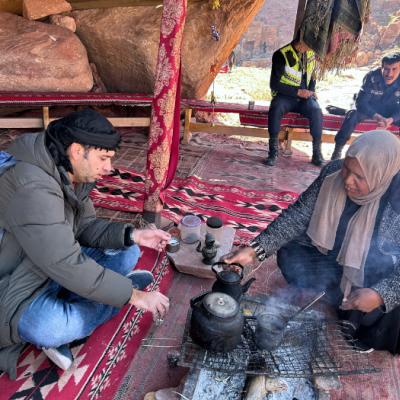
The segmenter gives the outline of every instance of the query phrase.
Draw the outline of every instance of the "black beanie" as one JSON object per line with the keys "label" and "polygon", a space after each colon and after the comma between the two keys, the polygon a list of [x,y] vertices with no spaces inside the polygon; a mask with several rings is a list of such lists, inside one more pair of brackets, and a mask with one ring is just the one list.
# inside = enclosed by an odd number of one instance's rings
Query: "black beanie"
{"label": "black beanie", "polygon": [[88,108],[83,110],[72,113],[65,117],[51,122],[45,132],[45,142],[47,147],[55,161],[56,165],[62,165],[68,172],[72,172],[72,167],[65,152],[68,147],[73,143],[77,143],[107,150],[114,150],[118,148],[121,140],[119,133],[114,128],[110,122],[102,114]]}

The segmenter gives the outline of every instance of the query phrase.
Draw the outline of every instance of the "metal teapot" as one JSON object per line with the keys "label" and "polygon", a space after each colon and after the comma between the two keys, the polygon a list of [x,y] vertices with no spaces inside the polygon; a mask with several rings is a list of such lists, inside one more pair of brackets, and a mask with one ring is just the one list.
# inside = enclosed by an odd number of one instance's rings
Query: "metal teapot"
{"label": "metal teapot", "polygon": [[244,318],[237,301],[230,296],[224,293],[214,292],[206,292],[190,300],[192,311],[189,334],[193,341],[202,347],[208,350],[218,352],[225,352],[233,350],[240,343],[244,322]]}
{"label": "metal teapot", "polygon": [[[249,279],[245,284],[241,285],[240,283],[243,278],[243,266],[239,264],[227,264],[224,262],[217,262],[212,265],[212,270],[216,275],[217,279],[214,283],[212,287],[212,292],[220,292],[225,293],[233,297],[236,301],[240,301],[243,294],[246,293],[250,286],[256,279],[254,278]],[[236,272],[235,270],[231,269],[223,269],[217,272],[216,266],[233,267],[239,268],[240,272]]]}
{"label": "metal teapot", "polygon": [[201,248],[201,243],[200,241],[196,249],[197,251],[202,253],[203,259],[203,263],[207,265],[212,265],[213,261],[217,254],[218,249],[216,243],[215,244],[215,239],[211,234],[207,233],[205,236],[205,242],[203,248]]}

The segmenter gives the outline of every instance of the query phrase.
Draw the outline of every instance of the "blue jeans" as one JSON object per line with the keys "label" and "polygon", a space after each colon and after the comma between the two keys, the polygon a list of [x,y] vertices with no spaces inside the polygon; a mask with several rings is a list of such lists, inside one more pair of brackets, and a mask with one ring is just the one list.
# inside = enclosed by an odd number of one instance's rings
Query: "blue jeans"
{"label": "blue jeans", "polygon": [[[26,309],[23,313],[18,324],[18,332],[23,342],[31,343],[40,348],[54,348],[88,336],[100,325],[106,322],[119,312],[119,308],[95,302],[84,298],[63,288],[53,280],[49,285]],[[103,250],[92,248],[82,248],[83,252],[104,267],[124,275],[130,272],[137,263],[140,256],[140,249],[136,244],[125,250]]]}

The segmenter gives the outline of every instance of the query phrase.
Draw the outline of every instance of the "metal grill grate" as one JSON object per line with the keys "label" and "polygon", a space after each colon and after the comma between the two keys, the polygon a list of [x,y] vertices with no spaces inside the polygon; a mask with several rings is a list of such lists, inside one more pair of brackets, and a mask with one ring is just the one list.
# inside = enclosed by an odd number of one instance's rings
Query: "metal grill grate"
{"label": "metal grill grate", "polygon": [[205,350],[193,343],[189,335],[191,311],[189,311],[187,318],[178,364],[185,367],[204,368],[229,373],[243,372],[250,375],[266,375],[273,377],[304,378],[314,376],[346,375],[379,372],[373,365],[369,354],[356,351],[351,340],[345,339],[342,332],[343,330],[340,322],[317,318],[314,311],[304,313],[303,317],[289,322],[281,345],[273,351],[259,350],[255,343],[255,334],[256,320],[247,318],[245,324],[241,342],[237,348],[230,352],[224,353],[215,353]]}

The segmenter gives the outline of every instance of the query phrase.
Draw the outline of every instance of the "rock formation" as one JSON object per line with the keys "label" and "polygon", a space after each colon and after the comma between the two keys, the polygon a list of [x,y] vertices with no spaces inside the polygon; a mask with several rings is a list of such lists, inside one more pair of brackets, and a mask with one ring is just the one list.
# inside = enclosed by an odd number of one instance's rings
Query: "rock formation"
{"label": "rock formation", "polygon": [[92,88],[93,80],[85,48],[74,33],[64,28],[57,26],[34,21],[29,21],[24,18],[8,13],[0,13],[0,90],[5,91],[88,91]]}
{"label": "rock formation", "polygon": [[[87,48],[90,60],[95,63],[102,79],[109,91],[127,91],[139,93],[153,93],[154,79],[158,49],[161,12],[160,8],[142,6],[101,10],[76,11],[72,13],[76,21],[78,35]],[[265,0],[231,0],[221,2],[220,10],[212,11],[208,2],[189,3],[184,35],[182,67],[183,71],[183,97],[200,98],[204,96],[220,67],[224,63],[255,15]],[[211,37],[211,25],[215,25],[220,33],[220,41],[214,41]]]}
{"label": "rock formation", "polygon": [[36,0],[23,0],[23,16],[30,20],[34,20],[43,18],[52,15],[70,11],[73,10],[71,6],[67,1],[63,0],[54,0],[50,1]]}

